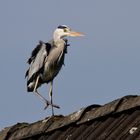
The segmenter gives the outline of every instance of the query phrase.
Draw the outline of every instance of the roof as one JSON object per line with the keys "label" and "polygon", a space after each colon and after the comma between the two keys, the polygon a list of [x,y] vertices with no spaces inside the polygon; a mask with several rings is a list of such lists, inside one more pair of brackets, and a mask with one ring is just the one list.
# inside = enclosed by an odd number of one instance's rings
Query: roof
{"label": "roof", "polygon": [[129,95],[106,104],[102,106],[98,105],[93,105],[83,108],[82,108],[78,111],[71,114],[67,116],[63,116],[61,115],[57,116],[49,117],[43,120],[38,121],[34,123],[29,124],[27,123],[18,123],[15,125],[11,127],[6,128],[0,132],[0,140],[22,140],[20,139],[29,140],[84,140],[92,140],[96,138],[96,140],[136,140],[140,139],[140,96],[134,95]]}

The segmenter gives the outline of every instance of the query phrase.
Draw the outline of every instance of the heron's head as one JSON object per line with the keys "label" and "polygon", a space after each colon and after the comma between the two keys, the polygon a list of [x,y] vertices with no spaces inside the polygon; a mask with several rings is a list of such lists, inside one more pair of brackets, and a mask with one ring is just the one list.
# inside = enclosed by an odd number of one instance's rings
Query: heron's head
{"label": "heron's head", "polygon": [[69,36],[73,36],[74,37],[79,36],[83,36],[85,35],[79,32],[73,31],[72,31],[70,27],[69,29],[69,27],[65,25],[61,25],[57,27],[57,28],[54,32],[54,37],[57,38],[61,38]]}

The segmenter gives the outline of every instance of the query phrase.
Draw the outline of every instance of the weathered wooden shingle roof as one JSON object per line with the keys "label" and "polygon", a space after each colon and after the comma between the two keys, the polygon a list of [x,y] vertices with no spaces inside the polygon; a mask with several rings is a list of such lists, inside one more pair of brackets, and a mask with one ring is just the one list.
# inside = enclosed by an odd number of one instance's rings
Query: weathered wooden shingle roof
{"label": "weathered wooden shingle roof", "polygon": [[44,119],[46,120],[41,120],[37,122],[31,124],[25,123],[19,123],[11,127],[7,128],[6,128],[1,132],[0,133],[0,140],[140,140],[140,96],[126,96],[124,97],[119,99],[111,102],[102,106],[98,105],[92,105],[82,109],[67,116],[56,116],[49,118]]}

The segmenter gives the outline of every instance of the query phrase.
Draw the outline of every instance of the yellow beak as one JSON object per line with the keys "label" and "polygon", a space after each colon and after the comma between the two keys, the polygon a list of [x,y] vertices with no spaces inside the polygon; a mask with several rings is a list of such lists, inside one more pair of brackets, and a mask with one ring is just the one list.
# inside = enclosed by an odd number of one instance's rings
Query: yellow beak
{"label": "yellow beak", "polygon": [[84,34],[79,32],[71,31],[69,32],[69,36],[74,36],[72,37],[80,36],[84,36]]}

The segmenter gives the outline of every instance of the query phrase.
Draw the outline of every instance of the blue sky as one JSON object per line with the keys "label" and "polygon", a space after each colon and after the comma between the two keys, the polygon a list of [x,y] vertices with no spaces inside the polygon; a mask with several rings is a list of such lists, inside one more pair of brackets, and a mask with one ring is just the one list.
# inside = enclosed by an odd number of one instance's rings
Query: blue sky
{"label": "blue sky", "polygon": [[[26,62],[29,57],[32,50],[37,44],[39,40],[47,41],[51,39],[54,29],[59,25],[64,24],[69,26],[73,29],[85,33],[86,37],[72,38],[68,38],[71,45],[68,49],[68,53],[65,60],[65,65],[57,77],[54,82],[54,87],[53,96],[55,103],[60,105],[61,109],[55,111],[56,114],[60,114],[67,115],[84,107],[93,104],[101,104],[101,105],[126,95],[133,94],[139,95],[140,91],[140,22],[139,14],[140,12],[140,1],[124,0],[119,0],[115,1],[109,0],[87,0],[89,1],[73,0],[69,1],[61,0],[57,1],[53,0],[48,1],[44,0],[37,0],[23,1],[15,0],[9,1],[4,0],[0,2],[0,61],[1,68],[0,71],[0,93],[0,129],[17,123],[18,122],[32,122],[43,119],[51,114],[51,109],[43,110],[44,104],[32,93],[27,93],[26,88],[26,79],[24,79],[25,72],[28,67]],[[44,85],[39,90],[47,99],[49,86]]]}

